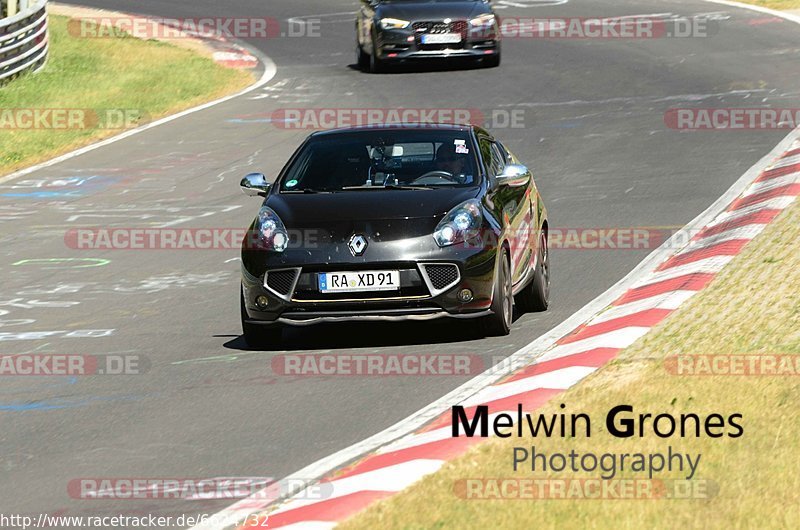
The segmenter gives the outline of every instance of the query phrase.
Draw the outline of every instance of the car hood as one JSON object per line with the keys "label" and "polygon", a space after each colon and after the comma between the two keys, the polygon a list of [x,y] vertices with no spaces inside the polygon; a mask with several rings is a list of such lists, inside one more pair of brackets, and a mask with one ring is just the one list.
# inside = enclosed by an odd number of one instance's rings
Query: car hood
{"label": "car hood", "polygon": [[301,194],[271,194],[265,204],[276,212],[288,228],[324,228],[336,223],[355,223],[376,222],[405,219],[439,219],[457,205],[478,195],[479,187],[470,188],[415,190],[347,191],[335,193]]}
{"label": "car hood", "polygon": [[412,2],[401,2],[381,4],[376,14],[380,18],[389,17],[412,21],[440,20],[447,18],[469,19],[485,13],[490,13],[491,9],[488,3],[474,1],[452,2],[436,2],[420,0]]}

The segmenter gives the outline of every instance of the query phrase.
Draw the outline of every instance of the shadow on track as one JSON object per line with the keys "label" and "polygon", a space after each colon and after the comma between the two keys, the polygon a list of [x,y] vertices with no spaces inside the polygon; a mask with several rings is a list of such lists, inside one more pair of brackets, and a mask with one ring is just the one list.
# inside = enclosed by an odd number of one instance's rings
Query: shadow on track
{"label": "shadow on track", "polygon": [[447,60],[443,59],[439,60],[427,59],[429,60],[411,60],[384,67],[384,70],[379,73],[372,73],[361,70],[357,64],[348,64],[349,69],[369,75],[387,75],[409,73],[423,73],[489,69],[482,59],[469,59]]}
{"label": "shadow on track", "polygon": [[[257,350],[248,346],[240,335],[222,345],[228,349],[247,351],[281,351],[320,350],[378,347],[427,345],[464,342],[480,340],[485,338],[481,325],[474,320],[441,319],[436,321],[422,322],[346,322],[335,324],[321,324],[304,327],[285,327],[281,342],[266,350]],[[515,322],[522,316],[515,311],[513,319]],[[230,338],[234,335],[215,335],[215,337]]]}

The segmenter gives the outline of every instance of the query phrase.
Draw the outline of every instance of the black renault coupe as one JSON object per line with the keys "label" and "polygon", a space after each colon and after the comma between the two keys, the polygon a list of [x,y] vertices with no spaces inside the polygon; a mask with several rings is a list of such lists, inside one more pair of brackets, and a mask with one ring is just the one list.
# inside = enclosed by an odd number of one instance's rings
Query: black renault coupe
{"label": "black renault coupe", "polygon": [[529,170],[501,143],[480,126],[399,124],[333,130],[314,133],[300,146],[271,185],[262,173],[248,174],[240,183],[244,193],[265,198],[242,246],[241,317],[245,342],[256,348],[278,343],[284,326],[305,326],[323,322],[356,321],[430,320],[445,317],[481,321],[487,334],[504,335],[510,332],[514,303],[520,311],[544,311],[549,302],[548,224],[546,210]]}
{"label": "black renault coupe", "polygon": [[479,60],[489,67],[499,66],[501,60],[500,35],[498,20],[488,0],[362,0],[356,22],[356,61],[361,69],[379,73],[391,64],[409,60],[429,59],[471,58]]}

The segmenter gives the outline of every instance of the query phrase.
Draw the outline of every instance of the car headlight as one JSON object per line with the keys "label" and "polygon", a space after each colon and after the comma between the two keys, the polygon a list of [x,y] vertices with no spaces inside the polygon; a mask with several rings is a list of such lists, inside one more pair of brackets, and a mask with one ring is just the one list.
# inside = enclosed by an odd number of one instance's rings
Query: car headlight
{"label": "car headlight", "polygon": [[259,247],[268,250],[272,250],[276,252],[284,252],[289,244],[289,235],[282,221],[276,213],[269,207],[263,206],[259,212],[257,221],[255,226],[256,234],[260,241]]}
{"label": "car headlight", "polygon": [[483,27],[493,25],[495,22],[495,14],[484,14],[470,20],[469,19],[469,24],[474,27]]}
{"label": "car headlight", "polygon": [[479,201],[475,199],[471,199],[461,204],[449,212],[438,225],[433,235],[436,242],[440,247],[444,247],[460,243],[465,242],[477,235],[482,224],[483,218]]}
{"label": "car headlight", "polygon": [[410,21],[400,19],[390,18],[384,18],[380,20],[380,24],[383,29],[405,29],[410,25]]}

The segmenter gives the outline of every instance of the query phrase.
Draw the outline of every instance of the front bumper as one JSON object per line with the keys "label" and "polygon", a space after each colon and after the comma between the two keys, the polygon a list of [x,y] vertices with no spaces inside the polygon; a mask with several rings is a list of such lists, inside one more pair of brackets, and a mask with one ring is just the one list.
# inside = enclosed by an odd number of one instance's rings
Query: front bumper
{"label": "front bumper", "polygon": [[382,30],[378,33],[378,42],[376,43],[379,59],[386,61],[399,61],[423,59],[468,58],[486,58],[494,56],[500,53],[500,41],[495,31],[482,29],[469,30],[464,20],[461,27],[454,29],[446,30],[462,34],[462,39],[459,43],[443,44],[425,44],[422,40],[426,33],[415,30],[413,26],[406,29]]}
{"label": "front bumper", "polygon": [[[325,322],[358,321],[420,321],[444,318],[476,318],[490,314],[495,266],[497,254],[496,249],[470,249],[459,247],[451,247],[437,252],[436,260],[430,257],[417,259],[367,261],[356,259],[332,263],[304,261],[301,253],[291,250],[280,256],[245,252],[243,258],[242,290],[247,322],[254,323],[304,326]],[[401,282],[400,290],[354,293],[321,293],[318,288],[318,275],[323,272],[399,270]],[[474,298],[468,302],[459,301],[458,293],[464,289],[471,289]],[[262,304],[256,304],[260,296]]]}
{"label": "front bumper", "polygon": [[385,310],[369,311],[305,313],[297,314],[290,312],[285,313],[274,321],[267,321],[248,319],[247,323],[278,324],[300,327],[323,323],[344,322],[371,322],[429,321],[444,318],[457,318],[464,319],[479,318],[491,314],[490,309],[466,313],[453,314],[443,310],[425,309],[421,308],[417,310]]}

